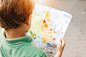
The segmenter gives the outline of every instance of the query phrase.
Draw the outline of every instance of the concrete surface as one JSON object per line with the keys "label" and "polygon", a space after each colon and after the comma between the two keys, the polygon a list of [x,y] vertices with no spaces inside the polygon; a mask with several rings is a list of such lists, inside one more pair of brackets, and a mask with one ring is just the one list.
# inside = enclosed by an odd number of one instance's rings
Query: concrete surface
{"label": "concrete surface", "polygon": [[52,7],[60,10],[65,11],[73,15],[73,17],[69,26],[66,33],[64,38],[66,45],[64,49],[64,51],[62,57],[86,57],[86,0],[35,0],[36,2],[37,3]]}

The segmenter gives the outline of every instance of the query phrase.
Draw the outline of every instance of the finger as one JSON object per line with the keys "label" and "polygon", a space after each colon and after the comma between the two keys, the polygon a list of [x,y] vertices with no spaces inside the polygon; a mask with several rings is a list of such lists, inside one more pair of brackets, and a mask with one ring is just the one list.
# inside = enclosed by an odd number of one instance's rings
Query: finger
{"label": "finger", "polygon": [[65,46],[65,42],[63,38],[62,40],[62,46],[64,47]]}
{"label": "finger", "polygon": [[59,40],[60,41],[58,42],[62,44],[62,38],[60,38]]}
{"label": "finger", "polygon": [[62,45],[62,39],[60,37],[58,45]]}

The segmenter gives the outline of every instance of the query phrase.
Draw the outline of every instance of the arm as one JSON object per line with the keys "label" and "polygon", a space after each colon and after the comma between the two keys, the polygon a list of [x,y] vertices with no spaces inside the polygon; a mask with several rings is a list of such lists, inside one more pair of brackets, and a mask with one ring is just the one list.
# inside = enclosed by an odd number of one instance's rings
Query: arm
{"label": "arm", "polygon": [[57,51],[55,56],[53,57],[61,57],[63,50],[65,46],[65,43],[63,39],[60,39],[58,44],[57,47]]}

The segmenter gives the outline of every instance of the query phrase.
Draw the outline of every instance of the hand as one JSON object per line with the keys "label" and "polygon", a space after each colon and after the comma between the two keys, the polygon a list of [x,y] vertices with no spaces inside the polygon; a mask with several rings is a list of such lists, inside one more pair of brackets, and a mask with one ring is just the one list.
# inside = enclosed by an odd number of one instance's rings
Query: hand
{"label": "hand", "polygon": [[60,39],[58,44],[57,47],[57,51],[55,57],[61,57],[63,50],[65,46],[65,43],[63,39]]}

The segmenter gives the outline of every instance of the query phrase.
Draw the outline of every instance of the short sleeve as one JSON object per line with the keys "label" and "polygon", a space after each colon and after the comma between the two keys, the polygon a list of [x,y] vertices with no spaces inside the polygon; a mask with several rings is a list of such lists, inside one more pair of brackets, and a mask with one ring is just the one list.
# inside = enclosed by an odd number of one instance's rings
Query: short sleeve
{"label": "short sleeve", "polygon": [[42,48],[37,45],[32,41],[31,41],[29,46],[28,44],[26,48],[25,49],[25,53],[26,51],[25,56],[26,57],[47,57],[46,53],[41,49]]}
{"label": "short sleeve", "polygon": [[[47,57],[47,56],[45,52],[41,53],[36,53],[35,55],[33,51],[33,54],[29,53],[26,54],[25,57]],[[35,52],[37,52],[36,50]]]}
{"label": "short sleeve", "polygon": [[46,53],[44,51],[40,57],[47,57]]}
{"label": "short sleeve", "polygon": [[34,45],[36,47],[30,47],[25,50],[27,50],[25,56],[26,57],[47,57],[46,53],[40,48]]}

